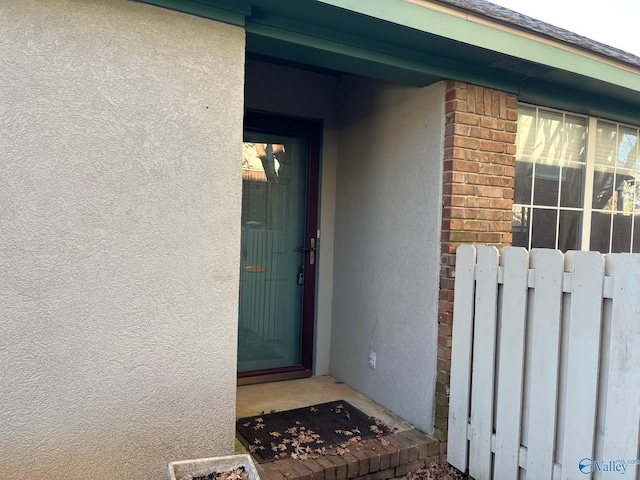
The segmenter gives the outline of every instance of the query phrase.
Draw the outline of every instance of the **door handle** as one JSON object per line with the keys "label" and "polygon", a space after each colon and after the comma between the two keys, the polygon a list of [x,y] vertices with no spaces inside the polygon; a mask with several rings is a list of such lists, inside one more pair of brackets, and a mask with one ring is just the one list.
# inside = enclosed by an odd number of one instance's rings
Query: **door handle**
{"label": "door handle", "polygon": [[302,246],[296,248],[297,251],[303,253],[309,252],[309,264],[312,265],[315,263],[316,242],[316,238],[312,237],[310,240],[310,247],[306,247]]}

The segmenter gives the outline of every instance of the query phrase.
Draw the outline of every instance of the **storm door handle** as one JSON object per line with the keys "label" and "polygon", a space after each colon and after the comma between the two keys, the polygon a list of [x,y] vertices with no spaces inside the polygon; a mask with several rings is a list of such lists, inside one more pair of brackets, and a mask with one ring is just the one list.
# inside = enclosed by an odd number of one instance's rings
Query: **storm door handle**
{"label": "storm door handle", "polygon": [[309,252],[309,264],[312,265],[315,263],[316,242],[316,238],[312,237],[310,240],[310,247],[308,247],[300,246],[296,248],[297,251],[303,253]]}

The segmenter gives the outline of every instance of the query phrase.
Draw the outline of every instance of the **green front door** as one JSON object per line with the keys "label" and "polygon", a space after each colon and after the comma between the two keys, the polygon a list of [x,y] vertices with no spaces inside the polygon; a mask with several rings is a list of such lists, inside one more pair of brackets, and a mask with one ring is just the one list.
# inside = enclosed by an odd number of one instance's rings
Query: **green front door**
{"label": "green front door", "polygon": [[259,115],[261,128],[252,128],[250,115],[247,119],[244,138],[242,168],[243,185],[242,200],[238,351],[238,370],[240,377],[289,371],[310,371],[313,342],[309,345],[309,328],[313,330],[313,307],[305,304],[314,301],[316,252],[315,213],[317,203],[310,196],[309,183],[312,169],[310,165],[310,149],[315,143],[308,135],[282,128],[279,119]]}

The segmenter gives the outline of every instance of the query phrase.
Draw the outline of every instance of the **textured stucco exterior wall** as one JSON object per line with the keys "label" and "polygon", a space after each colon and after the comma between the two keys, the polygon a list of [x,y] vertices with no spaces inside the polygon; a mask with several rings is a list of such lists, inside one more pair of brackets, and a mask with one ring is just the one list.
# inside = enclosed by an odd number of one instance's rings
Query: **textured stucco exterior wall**
{"label": "textured stucco exterior wall", "polygon": [[333,269],[334,255],[333,251],[335,198],[335,182],[338,147],[337,141],[338,131],[337,109],[339,97],[340,82],[338,78],[317,73],[249,60],[246,67],[246,107],[280,114],[315,119],[322,119],[324,123],[320,179],[319,225],[321,236],[318,246],[317,293],[314,369],[315,375],[326,375],[329,371],[333,281]]}
{"label": "textured stucco exterior wall", "polygon": [[24,0],[0,4],[0,372],[0,476],[15,479],[165,479],[167,461],[232,453],[234,432],[238,269],[241,183],[240,154],[243,105],[244,33],[242,29],[145,5],[123,1]]}
{"label": "textured stucco exterior wall", "polygon": [[[333,316],[330,373],[427,432],[433,432],[437,315],[444,122],[444,87],[442,83],[419,89],[352,77],[345,86],[343,111],[345,122],[340,134],[336,198]],[[368,366],[369,351],[377,353],[377,370]]]}

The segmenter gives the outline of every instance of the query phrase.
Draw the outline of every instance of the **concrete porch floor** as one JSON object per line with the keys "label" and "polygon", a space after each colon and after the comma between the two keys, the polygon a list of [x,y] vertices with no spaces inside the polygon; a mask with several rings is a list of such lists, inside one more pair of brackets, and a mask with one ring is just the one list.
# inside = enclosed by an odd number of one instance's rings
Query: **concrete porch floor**
{"label": "concrete porch floor", "polygon": [[[410,424],[368,398],[329,376],[319,376],[304,379],[240,386],[237,390],[236,419],[274,411],[283,411],[338,400],[345,400],[366,414],[379,419],[387,425],[394,433],[378,439],[367,440],[343,456],[321,456],[304,460],[284,459],[255,465],[262,480],[295,480],[345,480],[349,479],[382,480],[400,477],[421,467],[425,462],[437,461],[439,449],[437,440],[417,430]],[[248,453],[241,443],[236,439],[236,453]]]}

